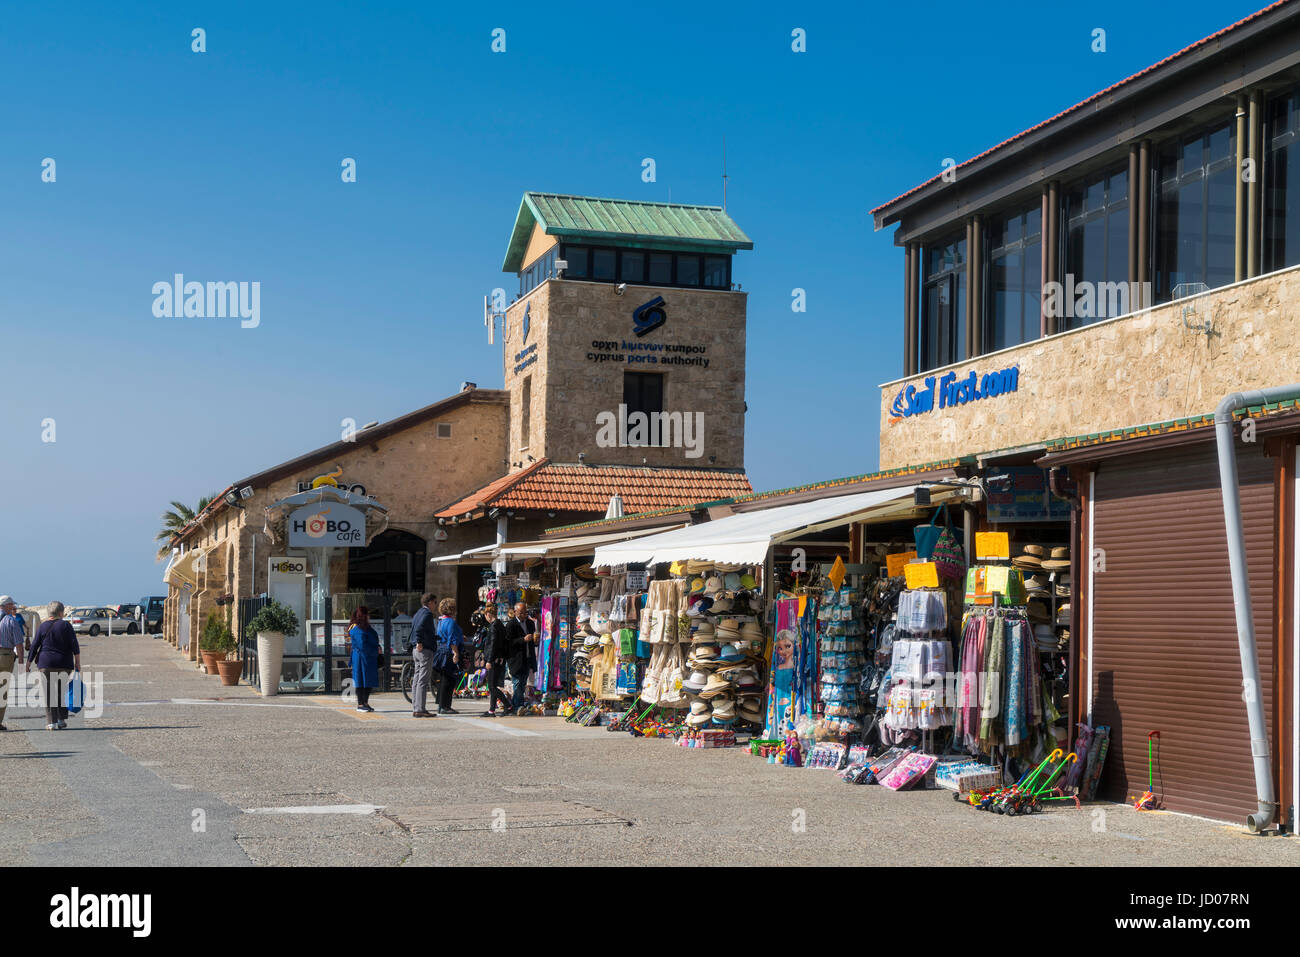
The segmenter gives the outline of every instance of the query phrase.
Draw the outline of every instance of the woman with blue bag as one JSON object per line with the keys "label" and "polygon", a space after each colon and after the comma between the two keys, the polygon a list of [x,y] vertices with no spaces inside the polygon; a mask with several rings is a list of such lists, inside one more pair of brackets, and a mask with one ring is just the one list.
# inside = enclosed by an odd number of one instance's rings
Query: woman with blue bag
{"label": "woman with blue bag", "polygon": [[356,711],[366,713],[375,711],[368,703],[371,691],[378,686],[379,640],[377,633],[370,624],[367,606],[359,606],[352,616],[348,633],[351,640],[351,660],[353,683],[357,698]]}
{"label": "woman with blue bag", "polygon": [[65,695],[70,686],[71,671],[80,672],[80,650],[75,631],[63,618],[64,604],[55,600],[47,606],[48,618],[37,629],[26,665],[29,672],[34,662],[42,674],[46,699],[46,730],[65,729],[67,725],[68,710]]}
{"label": "woman with blue bag", "polygon": [[438,697],[439,714],[457,714],[451,707],[452,695],[462,672],[459,665],[461,645],[465,642],[463,632],[455,618],[457,604],[453,598],[443,598],[438,605],[439,616],[436,631],[439,641],[432,665],[441,675]]}

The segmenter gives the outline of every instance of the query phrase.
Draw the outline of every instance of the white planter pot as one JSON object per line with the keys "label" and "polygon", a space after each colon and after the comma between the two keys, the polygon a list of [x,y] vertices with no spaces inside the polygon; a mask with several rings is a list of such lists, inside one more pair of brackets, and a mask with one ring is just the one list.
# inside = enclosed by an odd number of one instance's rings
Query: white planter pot
{"label": "white planter pot", "polygon": [[285,637],[283,633],[273,632],[259,632],[257,636],[258,648],[258,661],[261,692],[263,696],[273,696],[278,694],[284,653]]}

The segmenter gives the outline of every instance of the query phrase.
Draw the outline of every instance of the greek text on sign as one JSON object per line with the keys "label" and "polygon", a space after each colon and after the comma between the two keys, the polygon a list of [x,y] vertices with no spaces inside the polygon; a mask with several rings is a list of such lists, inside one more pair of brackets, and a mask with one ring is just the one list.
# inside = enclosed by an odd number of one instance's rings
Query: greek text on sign
{"label": "greek text on sign", "polygon": [[301,507],[290,514],[288,521],[289,547],[363,547],[366,543],[365,516],[360,510],[340,503],[322,502]]}

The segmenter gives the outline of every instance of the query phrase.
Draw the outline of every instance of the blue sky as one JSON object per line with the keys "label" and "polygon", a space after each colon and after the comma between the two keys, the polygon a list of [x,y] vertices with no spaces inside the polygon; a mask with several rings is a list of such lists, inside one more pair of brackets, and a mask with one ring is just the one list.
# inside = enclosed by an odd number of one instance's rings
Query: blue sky
{"label": "blue sky", "polygon": [[[0,40],[0,316],[2,334],[0,588],[25,601],[118,602],[161,591],[152,538],[168,499],[189,500],[338,437],[340,419],[385,420],[453,393],[463,379],[499,387],[502,363],[481,325],[482,295],[516,281],[498,271],[522,191],[530,189],[641,199],[719,203],[722,138],[727,137],[730,212],[756,245],[736,258],[733,276],[749,294],[747,468],[758,490],[873,470],[877,463],[879,388],[901,372],[901,258],[888,231],[874,234],[868,210],[937,173],[945,156],[962,160],[1261,7],[1262,0],[1129,1],[1060,5],[1028,2],[936,5],[918,21],[916,5],[694,4],[242,4],[29,4],[7,8]],[[154,319],[152,284],[180,272],[195,278],[261,282],[261,327],[241,330],[238,320]],[[357,159],[357,183],[340,182],[341,158]],[[807,313],[790,311],[792,288],[807,289]],[[206,29],[207,53],[191,53],[192,28]],[[642,158],[656,159],[657,183],[641,182]],[[490,52],[492,29],[506,29],[506,53]],[[793,28],[807,31],[807,53],[790,51]],[[56,159],[57,182],[41,182],[42,158]],[[1107,30],[1105,54],[1089,49],[1095,27]],[[41,442],[44,419],[55,419],[57,441]]]}

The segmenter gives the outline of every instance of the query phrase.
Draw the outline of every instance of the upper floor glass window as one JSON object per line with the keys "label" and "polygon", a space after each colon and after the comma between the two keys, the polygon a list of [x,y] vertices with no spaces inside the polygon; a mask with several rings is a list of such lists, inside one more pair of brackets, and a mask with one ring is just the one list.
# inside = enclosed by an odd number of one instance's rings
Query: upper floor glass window
{"label": "upper floor glass window", "polygon": [[[567,261],[566,278],[605,282],[620,282],[655,285],[727,289],[731,287],[731,256],[665,251],[648,251],[618,247],[594,247],[564,244],[556,258]],[[525,282],[521,273],[521,291]]]}
{"label": "upper floor glass window", "polygon": [[520,283],[519,296],[524,296],[542,282],[555,276],[555,263],[558,257],[558,247],[553,247],[535,260],[519,274]]}
{"label": "upper floor glass window", "polygon": [[1267,115],[1264,191],[1263,202],[1264,236],[1262,251],[1262,268],[1267,272],[1300,264],[1300,90],[1280,97],[1269,104]]}
{"label": "upper floor glass window", "polygon": [[1042,249],[1041,238],[1041,206],[1035,206],[1024,211],[990,219],[986,241],[988,251],[987,292],[985,304],[985,351],[995,351],[1038,338],[1041,332]]}
{"label": "upper floor glass window", "polygon": [[1234,254],[1235,204],[1235,139],[1231,122],[1226,121],[1211,128],[1164,145],[1158,152],[1158,186],[1154,228],[1154,296],[1157,303],[1234,282],[1235,271]]}
{"label": "upper floor glass window", "polygon": [[966,244],[964,239],[953,239],[948,241],[925,247],[923,253],[923,288],[920,312],[919,347],[920,369],[928,370],[955,362],[964,357],[966,349],[965,322],[966,300]]}
{"label": "upper floor glass window", "polygon": [[[1129,214],[1128,171],[1124,168],[1089,178],[1066,190],[1063,197],[1064,245],[1064,273],[1059,278],[1066,291],[1076,291],[1072,302],[1062,302],[1061,329],[1073,328],[1123,313],[1125,304],[1137,309],[1137,303],[1127,303],[1127,298],[1106,294],[1102,283],[1128,283]],[[1085,297],[1079,295],[1084,283],[1091,284],[1092,295]]]}

